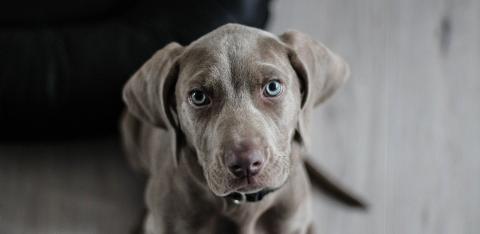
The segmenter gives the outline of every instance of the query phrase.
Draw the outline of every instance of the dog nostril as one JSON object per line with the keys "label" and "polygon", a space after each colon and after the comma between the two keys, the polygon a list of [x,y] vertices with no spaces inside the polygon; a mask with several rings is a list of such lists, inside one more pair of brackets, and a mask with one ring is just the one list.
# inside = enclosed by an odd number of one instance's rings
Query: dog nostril
{"label": "dog nostril", "polygon": [[242,170],[242,168],[240,166],[236,165],[230,167],[231,170],[236,172]]}
{"label": "dog nostril", "polygon": [[238,165],[233,165],[229,167],[230,171],[236,176],[241,178],[247,176],[248,173],[246,169]]}
{"label": "dog nostril", "polygon": [[252,176],[253,176],[259,173],[261,169],[263,162],[263,160],[256,160],[258,161],[254,161],[249,167],[248,170],[248,174]]}

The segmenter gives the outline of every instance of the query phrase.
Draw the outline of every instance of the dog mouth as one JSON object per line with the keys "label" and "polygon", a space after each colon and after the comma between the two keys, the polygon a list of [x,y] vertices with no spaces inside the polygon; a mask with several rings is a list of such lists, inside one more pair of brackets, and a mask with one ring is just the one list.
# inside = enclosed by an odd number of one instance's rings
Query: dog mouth
{"label": "dog mouth", "polygon": [[[205,178],[209,188],[216,196],[221,198],[234,196],[235,197],[240,197],[244,195],[254,194],[280,188],[288,180],[289,168],[285,166],[289,162],[283,163],[281,161],[281,157],[278,161],[268,161],[263,169],[258,173],[249,173],[248,171],[242,175],[235,175],[222,165],[214,164],[215,166],[204,167]],[[260,195],[259,197],[264,197]]]}
{"label": "dog mouth", "polygon": [[235,189],[233,192],[246,193],[253,193],[258,192],[263,189],[267,186],[262,185],[257,177],[253,176],[244,176],[246,177],[235,179],[233,182]]}

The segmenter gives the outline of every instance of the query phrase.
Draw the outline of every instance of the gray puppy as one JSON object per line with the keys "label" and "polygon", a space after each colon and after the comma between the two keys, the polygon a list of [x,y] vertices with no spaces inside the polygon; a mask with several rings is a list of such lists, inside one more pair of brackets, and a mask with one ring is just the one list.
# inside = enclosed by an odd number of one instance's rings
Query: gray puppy
{"label": "gray puppy", "polygon": [[160,50],[136,72],[126,85],[123,92],[128,109],[122,120],[122,134],[125,148],[132,164],[147,173],[149,177],[146,193],[147,215],[144,225],[147,234],[173,233],[276,233],[313,233],[311,213],[310,180],[304,162],[305,150],[308,139],[306,132],[312,108],[326,100],[349,76],[349,68],[343,60],[320,43],[301,33],[293,31],[277,36],[261,30],[229,23],[209,33],[187,46],[171,43]]}

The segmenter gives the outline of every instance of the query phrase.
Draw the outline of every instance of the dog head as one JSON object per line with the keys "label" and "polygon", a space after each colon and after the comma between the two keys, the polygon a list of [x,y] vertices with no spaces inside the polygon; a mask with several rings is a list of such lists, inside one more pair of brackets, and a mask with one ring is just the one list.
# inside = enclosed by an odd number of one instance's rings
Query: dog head
{"label": "dog head", "polygon": [[124,91],[124,99],[130,112],[141,119],[170,132],[174,150],[173,154],[176,158],[179,147],[189,147],[195,152],[197,157],[189,160],[198,160],[210,190],[218,196],[225,196],[232,192],[249,193],[256,192],[266,188],[273,189],[282,185],[288,178],[292,164],[291,148],[293,140],[306,145],[306,130],[311,109],[329,97],[346,79],[349,72],[347,64],[324,46],[299,32],[287,32],[278,37],[265,31],[234,24],[228,24],[217,29],[185,47],[173,42],[160,50],[136,72],[126,85]]}

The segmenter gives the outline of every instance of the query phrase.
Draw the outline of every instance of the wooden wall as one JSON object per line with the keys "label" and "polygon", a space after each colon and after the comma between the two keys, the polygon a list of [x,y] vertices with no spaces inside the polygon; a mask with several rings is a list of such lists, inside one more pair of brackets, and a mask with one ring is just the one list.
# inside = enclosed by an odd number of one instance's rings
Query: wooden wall
{"label": "wooden wall", "polygon": [[274,4],[274,15],[269,28],[278,34],[290,28],[306,32],[343,56],[351,66],[352,76],[346,85],[330,100],[315,112],[312,149],[316,162],[337,178],[368,200],[371,206],[367,213],[344,208],[319,197],[315,203],[316,220],[318,233],[345,234],[480,234],[480,1],[476,0],[301,0],[294,1],[277,0]]}

